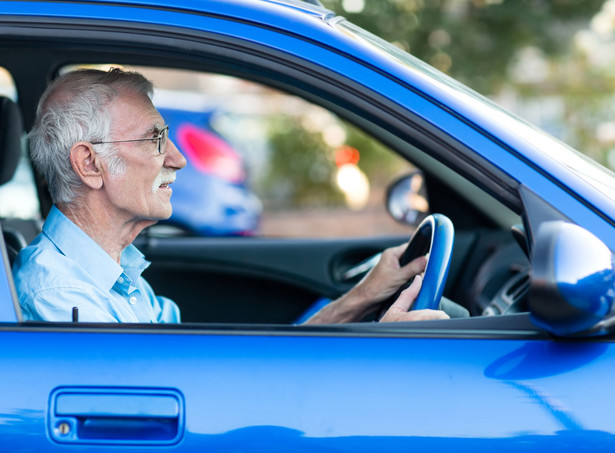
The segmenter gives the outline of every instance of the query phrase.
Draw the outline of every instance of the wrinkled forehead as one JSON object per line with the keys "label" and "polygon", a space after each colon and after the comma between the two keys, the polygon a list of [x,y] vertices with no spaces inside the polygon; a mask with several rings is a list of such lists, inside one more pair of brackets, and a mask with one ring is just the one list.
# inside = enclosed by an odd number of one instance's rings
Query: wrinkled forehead
{"label": "wrinkled forehead", "polygon": [[111,125],[112,133],[119,134],[131,132],[132,135],[157,129],[161,130],[164,126],[164,120],[153,104],[150,98],[144,94],[126,90],[124,90],[108,106],[111,118]]}

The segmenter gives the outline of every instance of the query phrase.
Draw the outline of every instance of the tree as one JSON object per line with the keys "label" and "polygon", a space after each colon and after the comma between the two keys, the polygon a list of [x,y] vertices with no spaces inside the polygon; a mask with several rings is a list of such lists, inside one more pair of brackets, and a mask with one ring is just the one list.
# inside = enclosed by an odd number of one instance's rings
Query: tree
{"label": "tree", "polygon": [[359,12],[349,12],[344,9],[349,0],[322,0],[323,4],[337,13],[346,17],[352,22],[395,44],[438,69],[482,93],[488,94],[497,92],[509,79],[508,68],[520,50],[530,46],[540,49],[548,59],[556,59],[569,52],[574,32],[587,24],[600,8],[605,0],[385,0],[371,1],[355,0],[354,4],[365,5]]}

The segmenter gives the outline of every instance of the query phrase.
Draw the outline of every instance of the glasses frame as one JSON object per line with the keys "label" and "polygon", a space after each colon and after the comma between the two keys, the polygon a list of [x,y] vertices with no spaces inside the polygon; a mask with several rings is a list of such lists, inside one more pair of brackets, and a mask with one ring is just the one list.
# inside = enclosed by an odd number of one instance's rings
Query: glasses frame
{"label": "glasses frame", "polygon": [[157,148],[158,154],[164,154],[165,150],[162,149],[162,142],[164,138],[165,144],[168,140],[168,136],[169,126],[167,123],[160,131],[157,137],[146,138],[138,139],[116,140],[111,141],[107,141],[89,142],[93,145],[101,144],[122,143],[128,142],[151,141],[157,141]]}

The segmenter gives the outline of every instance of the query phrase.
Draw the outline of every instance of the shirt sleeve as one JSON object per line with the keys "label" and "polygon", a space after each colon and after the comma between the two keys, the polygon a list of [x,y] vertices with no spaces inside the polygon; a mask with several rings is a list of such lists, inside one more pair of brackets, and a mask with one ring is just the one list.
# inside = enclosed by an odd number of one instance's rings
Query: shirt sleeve
{"label": "shirt sleeve", "polygon": [[180,323],[181,319],[179,307],[171,299],[161,296],[157,296],[157,299],[160,306],[160,311],[158,315],[158,322],[163,323]]}
{"label": "shirt sleeve", "polygon": [[144,297],[146,297],[153,311],[153,321],[160,323],[180,323],[181,319],[180,310],[176,303],[167,297],[156,295],[147,281],[142,277],[140,277],[137,286]]}

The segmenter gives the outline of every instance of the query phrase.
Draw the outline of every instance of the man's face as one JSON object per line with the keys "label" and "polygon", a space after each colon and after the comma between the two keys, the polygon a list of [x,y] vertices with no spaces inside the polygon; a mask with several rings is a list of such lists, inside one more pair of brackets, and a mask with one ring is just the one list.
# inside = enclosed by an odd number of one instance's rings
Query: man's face
{"label": "man's face", "polygon": [[[175,171],[186,166],[186,159],[169,139],[162,149],[162,154],[158,154],[156,141],[146,141],[117,143],[119,157],[125,161],[126,169],[122,174],[114,175],[106,170],[103,184],[114,216],[123,221],[146,220],[156,221],[169,218],[172,212],[170,200],[172,192],[170,184],[175,178]],[[126,140],[156,137],[164,126],[164,120],[148,98],[139,94],[126,91],[110,105],[112,124],[110,140]]]}

